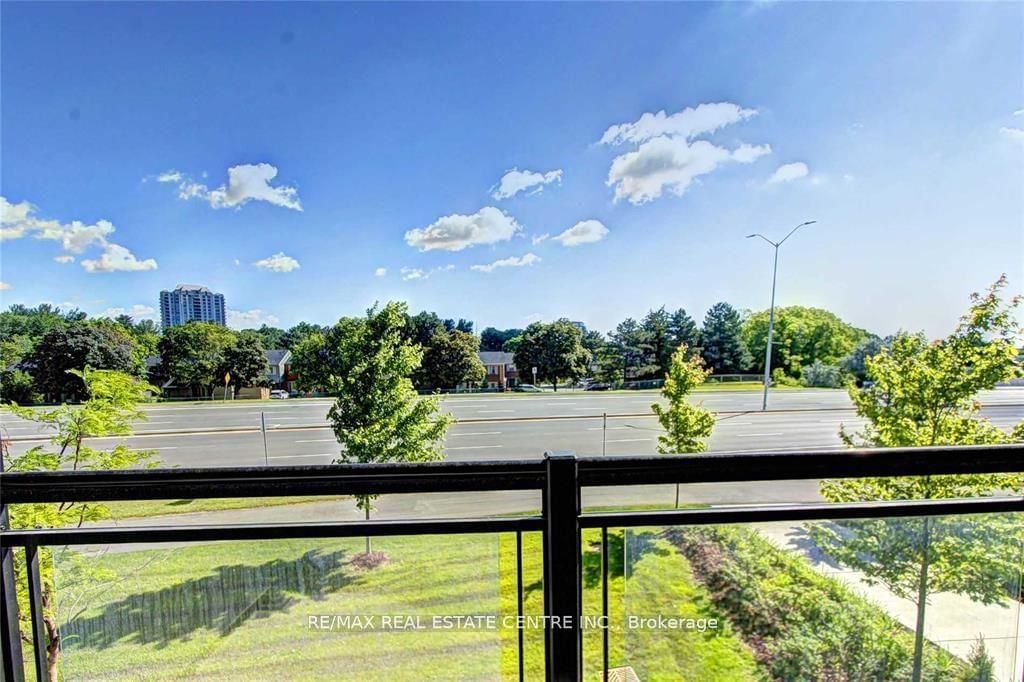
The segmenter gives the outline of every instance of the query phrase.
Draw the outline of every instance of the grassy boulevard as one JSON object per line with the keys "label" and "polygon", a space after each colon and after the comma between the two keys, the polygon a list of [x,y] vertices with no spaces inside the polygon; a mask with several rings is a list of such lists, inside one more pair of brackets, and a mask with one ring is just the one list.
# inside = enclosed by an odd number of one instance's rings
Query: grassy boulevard
{"label": "grassy boulevard", "polygon": [[[386,552],[387,563],[369,569],[362,559],[363,539],[222,542],[133,551],[58,555],[56,576],[64,641],[63,677],[87,680],[182,679],[442,679],[479,680],[518,678],[516,542],[514,534],[375,538],[373,550]],[[720,530],[609,529],[609,659],[612,667],[630,665],[643,680],[770,680],[791,665],[885,674],[885,679],[903,679],[911,635],[881,610],[760,537],[754,529],[724,527]],[[524,616],[543,614],[540,533],[523,533]],[[601,615],[600,531],[586,531],[583,538],[584,617]],[[717,621],[717,629],[642,629],[625,627],[627,615]],[[543,679],[543,633],[539,625],[523,631],[525,679]],[[602,632],[595,627],[584,632],[585,680],[600,679]],[[953,679],[961,663],[930,646],[928,680]],[[432,623],[434,616],[494,616],[496,627],[439,628]],[[419,617],[415,629],[384,625],[383,616]],[[84,581],[74,567],[83,559],[90,563],[90,578]],[[361,626],[344,616],[375,616]],[[847,642],[840,651],[834,637]],[[73,604],[80,612],[68,619]]]}
{"label": "grassy boulevard", "polygon": [[[368,676],[373,679],[514,679],[518,672],[516,629],[500,626],[506,617],[516,617],[515,536],[443,537],[412,537],[375,540],[375,549],[386,551],[389,561],[383,566],[364,570],[355,559],[363,540],[216,543],[180,548],[99,555],[89,559],[116,579],[103,586],[93,606],[65,627],[64,675],[69,679],[315,679]],[[704,589],[694,581],[687,559],[651,532],[624,538],[621,531],[611,533],[610,596],[612,622],[620,626],[625,612],[721,619]],[[619,626],[611,631],[611,665],[632,664],[643,679],[735,680],[760,678],[751,650],[731,631],[625,631]],[[418,615],[425,624],[435,615],[495,614],[498,629],[396,630],[342,628],[331,630],[310,628],[310,617],[336,615]],[[542,614],[540,535],[524,534],[524,614]],[[600,614],[600,558],[596,532],[585,535],[585,613]],[[524,661],[528,680],[542,678],[543,631],[532,627],[524,632]],[[599,677],[601,634],[595,630],[585,633],[585,661],[588,680]],[[63,586],[58,562],[58,591],[70,594],[84,590],[71,579]]]}

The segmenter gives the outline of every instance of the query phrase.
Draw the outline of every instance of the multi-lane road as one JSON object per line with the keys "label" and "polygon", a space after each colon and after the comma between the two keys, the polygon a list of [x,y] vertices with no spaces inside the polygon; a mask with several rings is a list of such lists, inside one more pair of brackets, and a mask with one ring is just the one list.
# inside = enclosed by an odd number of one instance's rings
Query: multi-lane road
{"label": "multi-lane road", "polygon": [[[659,394],[650,392],[604,394],[579,392],[447,397],[441,407],[459,420],[446,437],[446,456],[452,460],[508,459],[540,456],[545,450],[572,450],[581,455],[653,454],[660,429],[649,408]],[[313,399],[253,403],[153,405],[144,409],[148,419],[137,425],[136,435],[126,440],[133,447],[156,450],[164,466],[235,466],[268,464],[315,464],[331,462],[340,449],[325,421],[330,401]],[[845,392],[824,390],[788,390],[772,393],[769,412],[760,412],[760,393],[748,391],[698,393],[693,399],[719,415],[710,444],[711,450],[722,451],[840,447],[839,428],[857,429],[859,424]],[[998,426],[1009,427],[1024,419],[1024,388],[1006,388],[982,394],[983,412]],[[0,415],[0,428],[15,454],[39,443],[41,435],[37,427],[6,412]],[[266,425],[266,451],[260,421]],[[95,439],[97,445],[114,440]]]}

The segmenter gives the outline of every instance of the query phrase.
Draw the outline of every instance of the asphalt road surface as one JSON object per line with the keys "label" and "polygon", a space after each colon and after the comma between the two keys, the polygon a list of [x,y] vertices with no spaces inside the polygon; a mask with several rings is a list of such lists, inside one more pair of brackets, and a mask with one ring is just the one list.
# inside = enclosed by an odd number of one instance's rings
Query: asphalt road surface
{"label": "asphalt road surface", "polygon": [[[561,395],[456,397],[446,399],[443,406],[461,420],[451,428],[445,443],[447,459],[454,461],[535,458],[550,450],[571,450],[580,455],[655,454],[660,427],[650,412],[650,403],[658,397],[655,393],[606,394],[578,393]],[[162,466],[256,466],[266,464],[326,464],[339,454],[339,446],[324,420],[329,402],[295,400],[253,404],[154,406],[146,409],[150,418],[126,443],[135,448],[156,450]],[[758,412],[760,395],[752,392],[707,393],[694,398],[719,415],[710,444],[711,451],[764,451],[842,447],[838,435],[840,427],[855,430],[861,425],[849,405],[848,397],[841,391],[781,391],[771,396],[772,411]],[[983,412],[998,426],[1009,428],[1024,419],[1024,389],[999,389],[982,396]],[[35,427],[5,413],[0,421],[14,455],[41,443]],[[266,451],[259,426],[260,412],[266,413]],[[98,448],[121,439],[91,439]],[[184,430],[193,433],[159,433]]]}

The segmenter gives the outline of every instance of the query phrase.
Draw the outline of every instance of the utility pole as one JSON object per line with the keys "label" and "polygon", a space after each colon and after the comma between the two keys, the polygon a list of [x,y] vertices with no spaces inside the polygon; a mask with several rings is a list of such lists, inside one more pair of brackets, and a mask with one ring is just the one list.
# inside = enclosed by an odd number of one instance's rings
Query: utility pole
{"label": "utility pole", "polygon": [[782,240],[775,242],[759,233],[750,234],[745,238],[759,237],[774,247],[773,271],[771,291],[771,299],[769,315],[769,322],[765,356],[763,386],[762,412],[767,409],[768,392],[771,381],[771,362],[774,321],[774,310],[779,247],[791,236],[802,227],[816,223],[818,221],[813,220],[803,222],[792,229]]}

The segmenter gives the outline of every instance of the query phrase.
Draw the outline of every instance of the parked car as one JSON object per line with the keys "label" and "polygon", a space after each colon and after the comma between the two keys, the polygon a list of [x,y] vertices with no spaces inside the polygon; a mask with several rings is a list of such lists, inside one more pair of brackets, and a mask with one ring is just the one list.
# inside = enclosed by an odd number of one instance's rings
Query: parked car
{"label": "parked car", "polygon": [[285,390],[278,389],[270,391],[270,399],[289,399],[289,392]]}
{"label": "parked car", "polygon": [[519,384],[513,388],[514,391],[519,392],[543,392],[543,390],[531,384]]}
{"label": "parked car", "polygon": [[591,391],[602,391],[609,390],[613,387],[608,383],[598,382],[588,383],[584,390]]}

